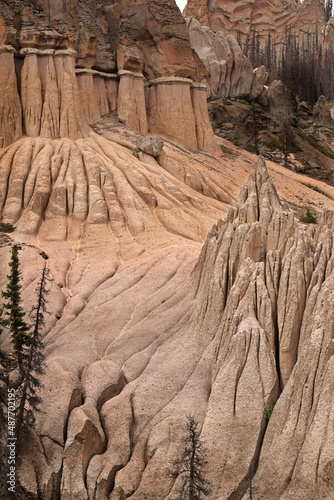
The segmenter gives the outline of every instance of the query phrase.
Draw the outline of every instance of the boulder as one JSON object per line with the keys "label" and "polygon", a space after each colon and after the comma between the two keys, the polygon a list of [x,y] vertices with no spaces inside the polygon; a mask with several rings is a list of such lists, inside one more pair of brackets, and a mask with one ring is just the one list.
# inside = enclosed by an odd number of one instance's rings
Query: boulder
{"label": "boulder", "polygon": [[164,145],[164,141],[160,138],[156,137],[143,136],[138,138],[137,143],[137,148],[143,152],[154,157],[158,157],[162,150]]}
{"label": "boulder", "polygon": [[331,121],[331,114],[328,108],[327,103],[326,97],[322,95],[319,98],[313,109],[313,116],[315,120],[324,124],[329,124]]}
{"label": "boulder", "polygon": [[269,99],[270,113],[274,116],[283,115],[284,111],[288,112],[289,105],[287,98],[288,92],[283,82],[279,80],[274,80],[270,85],[266,93],[267,98]]}
{"label": "boulder", "polygon": [[269,75],[267,71],[266,70],[265,66],[261,66],[253,70],[253,78],[250,93],[248,97],[249,100],[257,99],[261,94],[263,92],[264,86],[267,80]]}

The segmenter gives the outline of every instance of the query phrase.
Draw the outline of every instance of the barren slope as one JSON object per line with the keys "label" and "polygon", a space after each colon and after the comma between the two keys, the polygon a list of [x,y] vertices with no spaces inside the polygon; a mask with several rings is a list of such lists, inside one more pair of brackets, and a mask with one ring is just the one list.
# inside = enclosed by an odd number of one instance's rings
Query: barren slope
{"label": "barren slope", "polygon": [[[327,213],[321,225],[308,227],[294,220],[293,213],[281,205],[261,160],[242,193],[237,207],[205,237],[218,218],[225,218],[240,189],[252,171],[254,157],[231,146],[221,159],[168,143],[157,161],[145,154],[133,155],[137,134],[123,127],[101,136],[93,133],[86,139],[71,140],[24,139],[1,151],[1,187],[4,222],[14,223],[18,229],[10,236],[24,244],[22,252],[23,294],[29,304],[44,261],[38,254],[43,249],[50,257],[48,263],[54,280],[49,303],[50,315],[45,340],[47,363],[43,393],[43,411],[38,417],[37,434],[31,436],[31,446],[19,474],[24,488],[45,498],[80,499],[173,499],[178,485],[166,474],[182,451],[185,417],[190,413],[199,421],[208,452],[207,476],[213,484],[212,499],[247,498],[248,475],[257,471],[253,482],[261,499],[290,498],[291,493],[297,498],[314,499],[314,490],[328,500],[333,492],[331,469],[334,458],[330,442],[333,429],[330,401],[333,396],[333,314],[333,216]],[[303,204],[316,200],[326,208],[333,208],[334,201],[305,187],[305,178],[274,165],[271,172],[284,199]],[[5,244],[1,251],[1,284],[4,288],[10,247]],[[273,416],[266,429],[266,410],[279,397]],[[1,337],[2,347],[10,345]]]}

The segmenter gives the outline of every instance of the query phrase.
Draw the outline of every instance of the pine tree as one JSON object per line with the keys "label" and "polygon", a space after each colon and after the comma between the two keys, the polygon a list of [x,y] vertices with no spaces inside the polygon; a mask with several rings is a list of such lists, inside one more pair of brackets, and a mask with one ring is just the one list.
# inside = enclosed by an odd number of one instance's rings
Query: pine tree
{"label": "pine tree", "polygon": [[36,391],[41,387],[41,385],[36,375],[41,375],[44,371],[44,365],[45,363],[43,351],[43,344],[41,340],[41,331],[45,324],[46,302],[46,297],[49,292],[47,288],[47,284],[50,280],[48,270],[45,263],[42,273],[41,279],[36,290],[37,294],[37,305],[32,308],[33,322],[29,347],[24,372],[24,379],[20,391],[20,402],[17,414],[17,430],[18,436],[21,431],[23,426],[33,427],[35,422],[35,413],[38,409],[41,400]]}
{"label": "pine tree", "polygon": [[181,479],[181,485],[178,493],[177,500],[201,500],[210,494],[209,483],[205,478],[203,470],[204,460],[204,452],[203,445],[200,439],[199,434],[198,424],[193,417],[188,416],[187,429],[187,434],[185,438],[185,447],[181,459],[173,463],[175,466],[179,466],[179,470],[175,472],[169,473],[170,476]]}
{"label": "pine tree", "polygon": [[14,348],[14,354],[17,360],[21,376],[24,377],[24,361],[26,354],[26,349],[30,342],[30,338],[28,332],[29,329],[27,324],[24,320],[25,313],[21,306],[21,287],[20,283],[21,279],[21,273],[19,269],[19,262],[18,253],[21,248],[19,245],[15,244],[12,248],[12,256],[9,266],[11,270],[10,274],[7,275],[8,281],[6,291],[2,293],[3,298],[9,300],[3,306],[7,317],[3,321],[3,325],[9,327]]}

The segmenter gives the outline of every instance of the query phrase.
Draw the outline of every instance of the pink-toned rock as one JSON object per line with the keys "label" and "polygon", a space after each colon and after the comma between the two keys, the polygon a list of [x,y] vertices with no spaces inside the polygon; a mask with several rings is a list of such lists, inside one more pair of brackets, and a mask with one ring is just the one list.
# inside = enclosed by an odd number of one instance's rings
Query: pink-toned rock
{"label": "pink-toned rock", "polygon": [[26,133],[31,137],[35,137],[39,136],[40,130],[40,125],[42,110],[42,89],[37,60],[37,55],[33,53],[25,56],[25,58],[21,73],[21,91],[22,109],[24,117]]}
{"label": "pink-toned rock", "polygon": [[53,56],[50,55],[38,57],[39,74],[41,78],[42,88],[43,107],[41,121],[41,129],[40,133],[41,137],[50,138],[57,138],[59,134],[59,110],[60,106],[56,72]]}
{"label": "pink-toned rock", "polygon": [[108,77],[106,77],[105,82],[106,87],[107,97],[109,104],[109,111],[111,112],[116,110],[118,106],[118,92],[119,82],[117,76],[116,78],[111,75]]}
{"label": "pink-toned rock", "polygon": [[160,78],[150,82],[151,86],[149,95],[148,114],[149,130],[151,132],[181,143],[192,149],[197,149],[197,141],[195,119],[191,97],[190,86],[192,81],[188,79],[170,77],[168,78]]}
{"label": "pink-toned rock", "polygon": [[130,72],[130,71],[123,70],[119,72],[120,80],[118,94],[118,116],[120,120],[133,129],[147,134],[148,128],[146,110],[144,87],[144,78],[142,74]]}
{"label": "pink-toned rock", "polygon": [[98,75],[94,75],[94,86],[95,94],[101,116],[105,115],[109,113],[109,102],[108,100],[106,87],[104,78]]}
{"label": "pink-toned rock", "polygon": [[185,9],[185,15],[195,17],[201,24],[211,27],[214,31],[220,30],[227,34],[232,34],[235,38],[239,37],[242,43],[246,42],[247,36],[250,40],[254,32],[259,33],[260,41],[264,46],[269,30],[275,33],[276,42],[284,42],[286,29],[299,34],[301,44],[304,34],[318,34],[325,28],[326,22],[324,3],[320,0],[309,0],[299,3],[294,0],[283,1],[269,0],[265,4],[260,0],[249,2],[242,0],[218,0],[214,1],[198,0],[189,0]]}
{"label": "pink-toned rock", "polygon": [[68,50],[70,51],[55,51],[55,64],[57,75],[57,80],[60,96],[60,136],[75,139],[82,136],[86,128],[86,124],[81,109],[79,91],[75,73],[75,52]]}
{"label": "pink-toned rock", "polygon": [[0,86],[1,90],[0,95],[0,136],[2,145],[0,147],[6,146],[19,139],[22,133],[22,118],[21,105],[17,88],[17,81],[15,72],[14,57],[14,49],[10,46],[0,46]]}
{"label": "pink-toned rock", "polygon": [[94,83],[94,78],[92,73],[85,70],[77,70],[76,74],[80,96],[80,100],[84,117],[88,124],[91,124],[96,122],[100,119],[101,115],[97,100]]}

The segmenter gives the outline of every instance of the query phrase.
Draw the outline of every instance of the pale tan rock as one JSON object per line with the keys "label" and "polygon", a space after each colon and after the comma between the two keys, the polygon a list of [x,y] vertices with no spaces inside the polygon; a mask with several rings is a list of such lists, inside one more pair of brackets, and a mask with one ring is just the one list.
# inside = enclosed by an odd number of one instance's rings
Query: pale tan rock
{"label": "pale tan rock", "polygon": [[269,76],[264,65],[261,66],[253,70],[253,78],[250,93],[248,97],[251,100],[259,98],[260,94],[264,91],[264,86]]}
{"label": "pale tan rock", "polygon": [[106,78],[105,82],[108,101],[109,103],[109,111],[112,112],[116,110],[118,106],[118,90],[119,84],[118,79],[112,78]]}
{"label": "pale tan rock", "polygon": [[233,66],[233,56],[229,45],[223,33],[219,31],[215,33],[206,26],[201,26],[199,22],[193,18],[187,18],[187,24],[189,31],[191,45],[203,62],[207,69],[209,74],[207,80],[209,87],[210,95],[214,96],[229,97],[230,87],[231,74]]}
{"label": "pale tan rock", "polygon": [[206,85],[202,86],[193,84],[191,90],[192,101],[195,119],[195,123],[198,149],[204,151],[214,154],[220,154],[221,150],[216,141],[212,127],[208,115],[206,95]]}
{"label": "pale tan rock", "polygon": [[330,123],[331,117],[330,112],[327,106],[327,102],[326,98],[322,94],[319,98],[313,109],[313,115],[314,119],[324,124],[326,124]]}
{"label": "pale tan rock", "polygon": [[274,80],[270,85],[266,93],[266,95],[269,101],[270,113],[275,116],[283,116],[284,113],[288,113],[289,108],[287,104],[287,90],[285,86],[282,81],[278,80],[278,81]]}
{"label": "pale tan rock", "polygon": [[[24,482],[28,492],[37,493],[37,482],[43,498],[51,500],[60,490],[63,497],[97,498],[174,500],[178,486],[167,473],[182,455],[186,415],[192,413],[198,422],[207,451],[206,475],[212,482],[214,500],[243,494],[247,490],[249,474],[260,455],[258,474],[252,483],[265,500],[277,491],[305,499],[314,500],[315,490],[331,496],[332,431],[331,426],[332,334],[333,216],[327,211],[317,226],[309,227],[298,222],[280,200],[261,159],[240,194],[237,207],[226,214],[251,170],[254,156],[246,152],[219,158],[165,142],[164,153],[148,162],[146,156],[141,161],[133,154],[138,134],[122,126],[115,128],[109,139],[94,134],[74,142],[69,139],[54,140],[26,138],[0,152],[0,190],[3,209],[18,220],[14,240],[30,242],[22,252],[23,300],[32,299],[40,268],[41,249],[49,255],[48,265],[55,281],[49,298],[53,319],[44,335],[47,368],[42,395],[43,407],[37,421],[38,445],[25,455]],[[308,178],[269,163],[271,175],[283,196],[303,205],[312,202],[333,208],[331,199],[305,187]],[[9,247],[0,247],[0,287],[5,287]],[[268,428],[266,424],[266,410],[280,396]],[[289,425],[299,419],[301,426],[293,433]],[[212,224],[223,215],[228,217],[212,228]],[[48,195],[46,207],[37,201]],[[36,235],[25,234],[35,224]],[[319,453],[319,476],[314,476]],[[283,492],[291,476],[290,490]],[[297,460],[292,476],[291,465]]]}
{"label": "pale tan rock", "polygon": [[253,69],[249,60],[244,55],[241,49],[233,35],[229,35],[225,38],[230,46],[233,57],[234,65],[233,70],[231,76],[231,87],[229,93],[231,97],[244,97],[250,94],[253,78]]}
{"label": "pale tan rock", "polygon": [[20,99],[18,94],[17,85],[17,81],[15,72],[14,57],[14,49],[10,46],[6,46],[6,50],[0,52],[0,85],[1,89],[0,98],[0,136],[2,139],[2,147],[6,146],[19,139],[22,134],[22,116]]}

